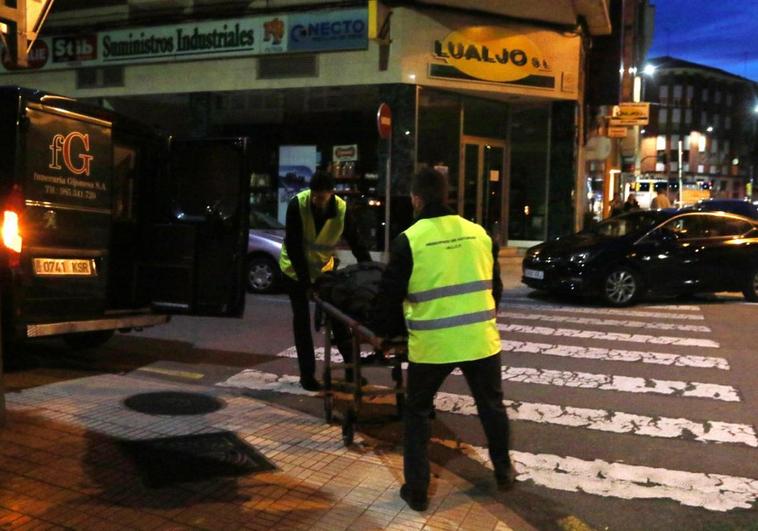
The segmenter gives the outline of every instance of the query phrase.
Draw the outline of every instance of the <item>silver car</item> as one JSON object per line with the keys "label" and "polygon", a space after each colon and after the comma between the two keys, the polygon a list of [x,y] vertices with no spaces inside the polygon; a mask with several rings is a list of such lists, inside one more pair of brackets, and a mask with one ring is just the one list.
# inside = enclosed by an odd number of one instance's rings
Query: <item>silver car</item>
{"label": "silver car", "polygon": [[250,293],[266,293],[276,290],[281,280],[281,271],[278,264],[285,233],[285,227],[270,215],[258,211],[250,210],[250,228],[248,238],[248,275],[247,288]]}

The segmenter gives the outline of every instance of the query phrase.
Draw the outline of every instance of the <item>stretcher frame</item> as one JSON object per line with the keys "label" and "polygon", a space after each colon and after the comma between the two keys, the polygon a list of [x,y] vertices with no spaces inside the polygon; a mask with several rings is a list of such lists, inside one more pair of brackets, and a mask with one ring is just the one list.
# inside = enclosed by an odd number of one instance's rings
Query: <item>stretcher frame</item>
{"label": "stretcher frame", "polygon": [[[403,337],[382,340],[371,330],[360,322],[346,314],[336,307],[314,295],[317,311],[317,323],[323,319],[324,344],[323,396],[324,402],[324,416],[327,423],[331,423],[334,416],[335,390],[332,384],[332,369],[345,370],[352,369],[354,381],[345,383],[345,389],[352,395],[342,419],[342,438],[346,447],[354,442],[355,427],[358,422],[363,399],[366,396],[395,395],[397,417],[402,418],[405,396],[405,388],[403,384],[402,364],[407,360],[407,340]],[[362,381],[361,366],[361,347],[364,343],[371,345],[377,354],[381,354],[389,363],[371,364],[372,367],[381,366],[390,368],[394,386],[390,388],[363,389],[361,385],[355,385]],[[332,323],[335,319],[351,331],[351,355],[352,361],[348,362],[343,359],[343,363],[338,365],[333,362],[332,357],[333,346],[332,341]],[[394,355],[389,357],[385,355],[390,352]]]}

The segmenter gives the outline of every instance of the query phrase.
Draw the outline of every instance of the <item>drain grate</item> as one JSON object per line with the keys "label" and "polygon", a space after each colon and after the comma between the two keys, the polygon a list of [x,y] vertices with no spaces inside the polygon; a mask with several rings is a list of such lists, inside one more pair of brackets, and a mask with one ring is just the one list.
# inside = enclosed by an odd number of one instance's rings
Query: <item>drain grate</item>
{"label": "drain grate", "polygon": [[135,461],[145,484],[153,489],[184,482],[203,481],[217,477],[245,475],[274,469],[276,467],[256,450],[231,432],[218,432],[220,433],[203,434],[156,439],[144,441],[124,441],[122,444]]}
{"label": "drain grate", "polygon": [[208,395],[196,393],[165,391],[134,395],[124,400],[124,405],[130,409],[142,413],[152,415],[197,415],[210,413],[226,407],[224,401]]}

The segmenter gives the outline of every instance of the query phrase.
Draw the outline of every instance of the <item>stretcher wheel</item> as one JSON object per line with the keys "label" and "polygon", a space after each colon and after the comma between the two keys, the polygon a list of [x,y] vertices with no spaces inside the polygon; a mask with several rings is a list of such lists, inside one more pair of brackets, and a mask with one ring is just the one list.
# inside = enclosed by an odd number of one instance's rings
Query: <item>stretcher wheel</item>
{"label": "stretcher wheel", "polygon": [[326,423],[331,423],[333,416],[333,397],[330,395],[324,397],[324,415]]}
{"label": "stretcher wheel", "polygon": [[350,408],[345,414],[342,425],[342,436],[344,445],[348,446],[352,445],[354,441],[354,437],[356,417],[355,412]]}

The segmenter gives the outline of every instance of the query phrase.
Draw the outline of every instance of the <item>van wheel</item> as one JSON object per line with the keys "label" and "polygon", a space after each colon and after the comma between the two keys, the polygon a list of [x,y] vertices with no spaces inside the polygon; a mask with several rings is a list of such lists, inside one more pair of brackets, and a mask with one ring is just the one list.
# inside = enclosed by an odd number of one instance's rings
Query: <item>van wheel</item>
{"label": "van wheel", "polygon": [[618,307],[631,305],[638,297],[641,290],[641,283],[637,274],[632,270],[626,267],[616,267],[608,272],[604,279],[602,289],[603,298],[608,305]]}
{"label": "van wheel", "polygon": [[249,293],[266,293],[271,291],[278,285],[280,278],[280,270],[277,263],[272,258],[257,256],[251,257],[248,261],[248,275],[247,288]]}
{"label": "van wheel", "polygon": [[743,290],[743,294],[746,300],[753,302],[758,302],[758,268],[753,268],[750,275],[749,275],[745,286]]}
{"label": "van wheel", "polygon": [[113,330],[104,330],[100,331],[86,332],[67,334],[62,337],[64,341],[71,349],[80,350],[96,348],[104,344],[113,336],[114,332]]}

